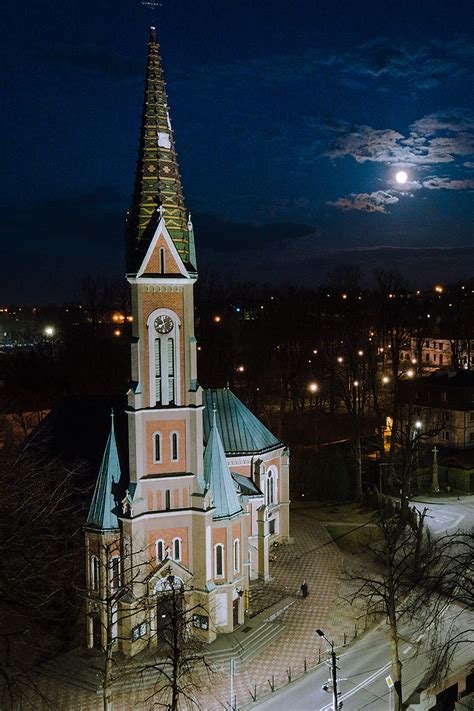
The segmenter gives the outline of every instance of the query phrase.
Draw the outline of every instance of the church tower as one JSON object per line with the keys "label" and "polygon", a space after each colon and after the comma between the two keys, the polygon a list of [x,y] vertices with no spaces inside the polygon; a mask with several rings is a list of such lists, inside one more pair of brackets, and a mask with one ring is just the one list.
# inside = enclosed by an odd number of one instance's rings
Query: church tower
{"label": "church tower", "polygon": [[170,591],[180,589],[195,634],[210,643],[219,632],[230,632],[243,622],[251,577],[268,578],[269,542],[288,539],[288,455],[283,446],[229,390],[206,391],[205,398],[197,377],[193,290],[198,275],[192,221],[186,213],[155,28],[151,28],[138,160],[132,204],[127,223],[127,279],[131,287],[133,323],[131,350],[131,385],[127,396],[128,466],[122,467],[112,420],[111,429],[86,526],[88,645],[104,649],[108,643],[130,656],[164,637],[169,619]]}

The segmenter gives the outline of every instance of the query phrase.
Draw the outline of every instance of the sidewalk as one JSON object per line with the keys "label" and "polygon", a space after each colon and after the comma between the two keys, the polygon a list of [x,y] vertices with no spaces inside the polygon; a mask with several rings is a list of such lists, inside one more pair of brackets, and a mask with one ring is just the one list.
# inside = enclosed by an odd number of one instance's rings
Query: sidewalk
{"label": "sidewalk", "polygon": [[[276,560],[270,566],[272,581],[252,588],[252,608],[254,613],[284,597],[294,597],[295,601],[278,619],[286,628],[275,641],[249,663],[248,667],[234,674],[234,690],[238,707],[249,705],[256,686],[258,700],[270,691],[269,681],[273,680],[277,689],[288,682],[287,670],[290,666],[293,677],[302,675],[305,659],[308,667],[317,664],[320,655],[325,659],[325,645],[316,634],[316,629],[320,627],[337,646],[343,643],[344,635],[350,640],[354,634],[355,611],[341,599],[346,585],[339,578],[342,571],[343,557],[324,527],[299,509],[291,512],[291,532],[293,543],[275,549]],[[98,711],[103,708],[100,695],[60,683],[52,679],[40,678],[38,684],[51,705],[34,704],[37,709],[52,708],[56,711]],[[229,706],[229,674],[217,671],[208,679],[203,679],[199,701],[204,711],[221,711]],[[138,691],[115,693],[113,703],[113,711],[151,711],[152,702],[144,702],[151,692],[151,688]],[[302,600],[299,589],[303,578],[308,582],[309,596]]]}

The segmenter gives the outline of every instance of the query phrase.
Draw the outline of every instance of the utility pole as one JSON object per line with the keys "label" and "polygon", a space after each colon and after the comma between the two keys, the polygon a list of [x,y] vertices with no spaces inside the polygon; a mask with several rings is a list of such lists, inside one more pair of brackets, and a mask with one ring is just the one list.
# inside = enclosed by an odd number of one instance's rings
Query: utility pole
{"label": "utility pole", "polygon": [[337,677],[337,659],[336,654],[333,643],[331,643],[331,664],[332,680],[333,706],[333,711],[338,711],[339,708],[338,703]]}
{"label": "utility pole", "polygon": [[322,630],[317,629],[316,631],[318,635],[326,640],[330,647],[330,658],[327,663],[331,670],[331,677],[328,684],[323,686],[323,690],[332,692],[333,701],[332,702],[332,711],[339,711],[344,704],[338,700],[339,694],[337,686],[338,682],[337,671],[337,656],[334,647],[334,642],[329,641]]}

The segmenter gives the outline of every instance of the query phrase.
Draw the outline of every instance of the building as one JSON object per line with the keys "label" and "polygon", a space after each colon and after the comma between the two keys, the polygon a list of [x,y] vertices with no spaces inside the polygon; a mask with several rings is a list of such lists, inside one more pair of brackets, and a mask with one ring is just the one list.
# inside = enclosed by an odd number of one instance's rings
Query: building
{"label": "building", "polygon": [[402,365],[408,366],[417,365],[419,371],[427,373],[443,368],[462,369],[468,370],[474,368],[474,341],[464,338],[451,338],[442,337],[439,333],[422,339],[412,338],[406,348],[400,353]]}
{"label": "building", "polygon": [[185,208],[155,28],[151,28],[137,173],[127,232],[127,277],[132,289],[133,335],[131,349],[131,385],[128,395],[128,463],[120,457],[113,417],[85,529],[87,589],[87,646],[104,648],[111,643],[124,653],[132,656],[152,641],[160,640],[169,617],[170,590],[180,589],[189,610],[200,610],[192,616],[196,633],[210,643],[219,632],[227,633],[243,622],[251,578],[268,578],[269,547],[273,540],[285,541],[289,534],[289,452],[228,388],[203,392],[198,382],[194,320],[193,287],[198,275],[193,226]]}
{"label": "building", "polygon": [[400,381],[400,397],[409,418],[413,421],[419,421],[422,432],[432,432],[431,442],[446,448],[461,450],[474,447],[474,371],[438,371],[428,377],[416,379],[412,381]]}

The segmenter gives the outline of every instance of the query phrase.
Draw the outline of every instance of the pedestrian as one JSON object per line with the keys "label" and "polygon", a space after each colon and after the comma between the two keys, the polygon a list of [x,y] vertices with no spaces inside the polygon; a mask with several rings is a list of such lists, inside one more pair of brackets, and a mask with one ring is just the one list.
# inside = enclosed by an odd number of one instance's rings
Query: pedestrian
{"label": "pedestrian", "polygon": [[307,597],[309,593],[308,590],[308,586],[305,579],[304,579],[301,585],[301,590],[303,598],[305,598]]}

